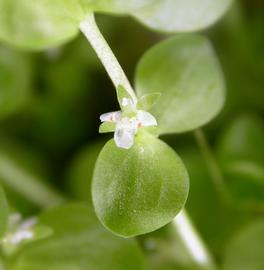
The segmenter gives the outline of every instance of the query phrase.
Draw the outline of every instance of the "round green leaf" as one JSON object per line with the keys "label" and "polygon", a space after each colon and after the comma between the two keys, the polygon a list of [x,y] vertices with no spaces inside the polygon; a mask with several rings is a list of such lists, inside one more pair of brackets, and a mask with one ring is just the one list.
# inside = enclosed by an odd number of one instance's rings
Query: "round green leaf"
{"label": "round green leaf", "polygon": [[260,270],[264,269],[264,220],[256,221],[242,231],[234,237],[231,242],[227,249],[226,254],[224,261],[224,270]]}
{"label": "round green leaf", "polygon": [[159,133],[176,133],[188,131],[199,127],[205,124],[218,114],[223,106],[225,97],[224,85],[222,73],[211,45],[206,38],[195,35],[181,35],[164,41],[150,49],[143,57],[138,66],[136,76],[136,89],[139,97],[152,92],[160,92],[161,96],[150,112],[158,119]]}
{"label": "round green leaf", "polygon": [[42,49],[48,47],[59,45],[74,37],[78,32],[79,23],[84,17],[84,11],[81,7],[79,1],[69,0],[58,0],[54,1],[50,0],[37,0],[33,1],[23,0],[0,0],[0,8],[1,12],[0,23],[0,39],[12,45],[13,45],[29,49]]}
{"label": "round green leaf", "polygon": [[189,181],[187,172],[183,163],[174,151],[163,142],[149,135],[141,134],[136,137],[133,147],[128,150],[117,148],[113,140],[110,140],[105,146],[100,154],[96,164],[92,186],[92,195],[96,213],[99,218],[106,228],[118,235],[128,237],[142,234],[153,231],[163,226],[171,221],[183,207],[187,198]]}
{"label": "round green leaf", "polygon": [[0,119],[4,118],[18,111],[25,103],[30,94],[30,65],[29,60],[27,56],[21,53],[17,52],[1,47],[0,48]]}
{"label": "round green leaf", "polygon": [[156,30],[170,32],[179,32],[196,31],[207,27],[216,22],[226,11],[231,4],[232,0],[198,0],[154,0],[152,5],[140,10],[133,14],[136,18],[147,26]]}
{"label": "round green leaf", "polygon": [[59,206],[49,210],[40,215],[39,220],[40,224],[50,227],[54,233],[49,237],[27,245],[21,250],[13,261],[12,270],[81,270],[85,269],[102,270],[144,270],[144,258],[135,240],[131,239],[123,239],[115,236],[107,231],[100,225],[90,207],[80,204],[67,204],[69,205]]}
{"label": "round green leaf", "polygon": [[0,241],[2,237],[3,237],[7,227],[8,221],[8,206],[4,191],[3,190],[1,186],[0,187]]}

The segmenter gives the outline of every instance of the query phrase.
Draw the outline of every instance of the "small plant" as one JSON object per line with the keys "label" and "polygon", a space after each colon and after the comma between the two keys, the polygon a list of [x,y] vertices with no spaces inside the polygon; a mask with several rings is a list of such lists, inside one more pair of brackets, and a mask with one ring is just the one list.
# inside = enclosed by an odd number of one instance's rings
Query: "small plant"
{"label": "small plant", "polygon": [[[176,267],[183,265],[186,269],[219,269],[189,218],[185,206],[188,197],[190,181],[195,171],[188,169],[176,151],[165,142],[164,135],[178,134],[193,131],[214,184],[212,195],[216,191],[219,201],[227,207],[234,205],[242,208],[263,210],[263,188],[262,184],[263,171],[258,158],[247,160],[235,151],[232,133],[238,133],[242,125],[251,125],[251,120],[241,120],[219,140],[219,148],[215,157],[201,128],[212,120],[222,110],[225,100],[225,81],[219,62],[210,41],[204,35],[189,33],[207,28],[221,18],[231,5],[231,0],[174,1],[142,0],[119,1],[91,0],[74,1],[70,0],[38,0],[29,2],[25,0],[0,0],[0,39],[10,46],[33,51],[45,50],[68,43],[81,31],[94,50],[114,85],[119,109],[112,112],[101,111],[99,133],[113,132],[113,137],[102,147],[97,147],[89,161],[95,168],[81,174],[83,183],[80,189],[91,189],[93,208],[86,202],[69,203],[67,198],[42,181],[35,181],[34,173],[30,173],[7,153],[0,151],[0,176],[8,187],[26,196],[29,201],[41,208],[54,206],[40,213],[38,217],[22,219],[20,214],[13,207],[7,190],[8,203],[4,190],[0,189],[0,269],[21,270],[31,270],[132,269],[147,269],[146,257],[151,257],[150,252],[153,248],[159,251],[162,258],[164,250],[175,249],[166,243],[167,248],[162,249],[162,242],[159,238],[159,233],[174,228],[173,236],[169,236],[171,242],[180,243],[178,249],[184,258],[167,259],[177,266],[167,269],[184,269]],[[133,87],[99,29],[94,16],[96,12],[117,15],[128,15],[153,31],[166,32],[173,35],[157,43],[142,56],[137,66]],[[32,76],[32,59],[19,52],[2,47],[0,51],[1,63],[6,80],[0,82],[4,92],[0,117],[4,119],[13,115],[27,102],[27,106],[31,106],[33,98],[29,99]],[[237,246],[242,246],[241,253],[245,252],[247,239],[263,233],[263,222],[259,221],[235,239],[227,251],[224,269],[238,270],[239,260],[232,255]],[[260,142],[263,134],[258,121],[254,121],[252,130]],[[240,179],[246,179],[244,189],[238,189]],[[203,205],[204,211],[210,213],[210,206]],[[87,170],[85,154],[84,165],[80,170]],[[145,251],[144,255],[137,242],[141,243]],[[168,265],[160,263],[160,270]],[[245,157],[251,150],[245,149]],[[231,179],[226,185],[224,178]],[[211,185],[206,182],[205,189]],[[249,186],[252,193],[246,191]],[[87,201],[89,196],[84,193]],[[250,145],[246,139],[245,145]]]}

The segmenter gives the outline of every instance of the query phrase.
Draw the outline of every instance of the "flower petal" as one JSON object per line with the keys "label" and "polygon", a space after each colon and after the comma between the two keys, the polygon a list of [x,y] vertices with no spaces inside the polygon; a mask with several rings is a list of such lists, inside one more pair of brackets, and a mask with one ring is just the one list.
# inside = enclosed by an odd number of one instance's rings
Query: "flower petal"
{"label": "flower petal", "polygon": [[115,123],[121,120],[122,115],[121,111],[114,111],[116,112],[112,112],[106,113],[101,115],[100,118],[101,122],[115,122]]}
{"label": "flower petal", "polygon": [[138,110],[137,114],[137,118],[139,122],[142,126],[157,126],[157,122],[154,116],[147,112],[142,110]]}
{"label": "flower petal", "polygon": [[29,240],[29,239],[33,238],[33,232],[28,230],[19,230],[9,239],[10,243],[16,245],[25,240]]}
{"label": "flower petal", "polygon": [[114,134],[114,139],[117,146],[121,148],[128,149],[132,147],[134,143],[134,134],[130,130],[120,129],[116,129],[115,133]]}
{"label": "flower petal", "polygon": [[118,147],[128,149],[132,147],[134,143],[134,137],[137,132],[136,121],[135,117],[134,119],[123,118],[117,125],[115,130],[114,137],[115,142]]}

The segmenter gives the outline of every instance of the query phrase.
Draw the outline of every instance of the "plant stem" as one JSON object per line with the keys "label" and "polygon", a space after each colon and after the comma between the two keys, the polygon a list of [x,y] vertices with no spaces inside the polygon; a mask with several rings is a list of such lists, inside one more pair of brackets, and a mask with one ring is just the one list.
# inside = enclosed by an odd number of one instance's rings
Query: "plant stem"
{"label": "plant stem", "polygon": [[102,63],[106,70],[113,83],[116,88],[121,85],[125,88],[131,97],[135,104],[137,102],[137,98],[123,70],[111,49],[98,28],[93,13],[89,14],[85,20],[80,23],[80,29],[88,40],[95,51],[98,57]]}
{"label": "plant stem", "polygon": [[217,190],[222,197],[223,199],[227,200],[226,195],[225,189],[224,178],[212,151],[204,133],[201,129],[198,129],[194,131],[194,135],[197,143],[204,158],[207,166],[212,179]]}
{"label": "plant stem", "polygon": [[186,211],[187,210],[182,210],[176,217],[173,221],[173,225],[182,241],[187,251],[196,265],[200,266],[203,269],[216,269],[216,267],[212,257],[193,225]]}
{"label": "plant stem", "polygon": [[0,177],[2,182],[13,190],[26,197],[30,201],[40,207],[45,207],[61,203],[63,201],[64,201],[63,197],[47,184],[31,175],[27,172],[20,168],[5,156],[1,154],[0,157]]}

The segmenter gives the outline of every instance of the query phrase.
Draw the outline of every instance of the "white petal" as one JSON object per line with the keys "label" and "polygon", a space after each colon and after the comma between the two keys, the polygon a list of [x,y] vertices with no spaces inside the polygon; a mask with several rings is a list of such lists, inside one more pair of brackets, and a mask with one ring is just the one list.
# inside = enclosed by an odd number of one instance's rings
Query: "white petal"
{"label": "white petal", "polygon": [[138,122],[143,126],[157,126],[157,122],[154,116],[147,112],[146,111],[138,110],[137,115]]}
{"label": "white petal", "polygon": [[10,242],[13,244],[19,244],[21,241],[26,240],[33,238],[33,232],[26,230],[20,230],[22,231],[18,231],[11,237]]}
{"label": "white petal", "polygon": [[115,133],[114,134],[114,139],[117,146],[118,147],[126,149],[128,149],[132,147],[134,143],[134,134],[127,130],[121,129],[116,129]]}
{"label": "white petal", "polygon": [[117,146],[121,148],[128,149],[132,147],[134,143],[134,137],[137,132],[136,123],[136,119],[131,119],[125,118],[117,124],[114,135],[114,139]]}
{"label": "white petal", "polygon": [[114,111],[116,112],[112,112],[106,113],[101,115],[100,118],[101,122],[113,122],[117,123],[116,122],[121,120],[121,115],[122,115],[121,111]]}

